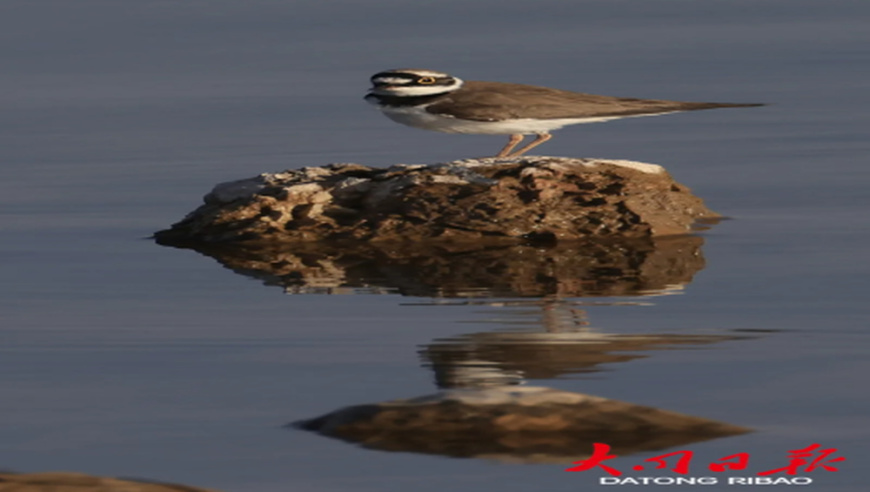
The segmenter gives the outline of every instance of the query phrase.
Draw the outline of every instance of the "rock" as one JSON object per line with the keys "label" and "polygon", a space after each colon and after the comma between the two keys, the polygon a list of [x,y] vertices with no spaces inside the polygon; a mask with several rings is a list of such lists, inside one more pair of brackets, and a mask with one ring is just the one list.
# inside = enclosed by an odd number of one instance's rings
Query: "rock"
{"label": "rock", "polygon": [[352,164],[336,164],[285,171],[218,185],[204,198],[204,204],[167,230],[157,232],[155,238],[163,244],[251,242],[268,243],[349,240],[379,242],[488,242],[534,240],[555,241],[610,237],[631,238],[686,234],[697,220],[718,218],[684,186],[675,182],[661,166],[628,161],[547,157],[522,157],[513,159],[472,159],[432,165],[397,165],[384,169]]}
{"label": "rock", "polygon": [[160,483],[129,479],[106,478],[71,472],[17,473],[0,473],[0,492],[163,492],[209,492],[209,490],[181,485]]}
{"label": "rock", "polygon": [[570,462],[588,457],[594,442],[608,443],[618,455],[666,448],[716,438],[746,433],[751,430],[729,424],[585,394],[562,391],[543,387],[504,386],[496,388],[451,390],[416,398],[348,407],[310,420],[295,422],[293,426],[379,450],[436,454],[457,457],[469,457],[528,462]]}

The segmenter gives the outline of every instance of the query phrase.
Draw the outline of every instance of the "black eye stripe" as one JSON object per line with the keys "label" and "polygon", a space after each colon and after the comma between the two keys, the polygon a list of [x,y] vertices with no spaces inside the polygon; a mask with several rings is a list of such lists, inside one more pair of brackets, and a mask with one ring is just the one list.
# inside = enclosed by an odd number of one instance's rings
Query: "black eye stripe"
{"label": "black eye stripe", "polygon": [[[372,83],[377,79],[402,79],[407,80],[406,84],[423,85],[450,85],[454,83],[454,79],[449,76],[422,75],[409,72],[380,72],[371,77]],[[421,84],[417,81],[422,78],[428,78],[435,79],[435,81],[430,83]]]}
{"label": "black eye stripe", "polygon": [[455,82],[452,78],[448,77],[430,77],[435,80],[431,82],[421,83],[417,82],[421,85],[425,85],[429,86],[436,85],[451,85]]}

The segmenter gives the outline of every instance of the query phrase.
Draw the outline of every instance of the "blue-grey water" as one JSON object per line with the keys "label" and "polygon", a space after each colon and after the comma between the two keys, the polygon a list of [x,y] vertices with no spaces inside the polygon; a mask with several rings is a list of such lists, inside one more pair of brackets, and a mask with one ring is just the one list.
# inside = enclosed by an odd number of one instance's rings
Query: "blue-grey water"
{"label": "blue-grey water", "polygon": [[[447,135],[399,127],[361,101],[372,72],[405,66],[443,70],[467,79],[512,81],[602,94],[667,99],[771,103],[766,107],[672,115],[566,128],[541,149],[541,154],[619,158],[659,163],[729,219],[703,234],[705,266],[677,295],[616,297],[584,309],[591,328],[611,334],[752,335],[748,338],[673,350],[645,350],[643,357],[531,382],[676,411],[752,428],[754,433],[688,445],[702,463],[742,451],[753,455],[748,474],[785,465],[787,451],[817,443],[838,449],[840,471],[813,470],[814,491],[866,491],[863,463],[870,455],[869,337],[868,332],[870,157],[870,46],[867,28],[870,4],[857,1],[770,0],[470,1],[218,1],[6,0],[0,3],[0,383],[0,468],[19,471],[66,470],[178,482],[228,491],[573,490],[598,488],[599,472],[565,473],[563,464],[526,465],[369,450],[282,426],[341,407],[432,393],[434,377],[417,352],[435,341],[498,330],[545,329],[528,308],[455,302],[446,306],[425,297],[396,295],[290,295],[194,252],[157,246],[147,236],[181,218],[218,182],[308,165],[343,162],[377,165],[436,162],[492,153],[504,143],[499,137]],[[644,453],[611,462],[625,469],[656,453]]]}

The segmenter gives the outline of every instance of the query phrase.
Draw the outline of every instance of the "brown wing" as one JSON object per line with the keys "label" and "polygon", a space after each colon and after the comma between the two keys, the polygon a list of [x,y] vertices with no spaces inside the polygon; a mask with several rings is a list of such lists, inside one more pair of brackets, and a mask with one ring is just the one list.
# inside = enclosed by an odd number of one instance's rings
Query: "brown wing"
{"label": "brown wing", "polygon": [[704,103],[614,97],[595,95],[527,85],[494,82],[466,81],[461,88],[441,98],[438,102],[427,107],[426,111],[435,114],[447,114],[463,119],[479,121],[493,121],[522,118],[551,119],[639,115],[727,107],[761,106],[758,104]]}

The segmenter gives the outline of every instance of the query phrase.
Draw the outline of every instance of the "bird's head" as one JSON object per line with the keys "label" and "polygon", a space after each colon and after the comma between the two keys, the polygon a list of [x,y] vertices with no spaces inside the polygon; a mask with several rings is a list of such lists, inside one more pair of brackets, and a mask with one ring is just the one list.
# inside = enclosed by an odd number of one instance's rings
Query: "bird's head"
{"label": "bird's head", "polygon": [[446,93],[459,89],[464,82],[460,79],[444,73],[430,70],[418,69],[395,69],[379,72],[371,77],[372,87],[369,92],[374,95],[397,97],[410,97],[427,96]]}

